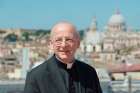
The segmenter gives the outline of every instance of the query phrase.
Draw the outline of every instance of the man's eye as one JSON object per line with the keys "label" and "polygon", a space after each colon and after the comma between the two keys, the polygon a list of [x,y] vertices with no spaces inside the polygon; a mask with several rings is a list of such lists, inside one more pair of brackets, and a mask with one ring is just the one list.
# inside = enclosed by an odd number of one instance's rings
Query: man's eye
{"label": "man's eye", "polygon": [[71,39],[66,39],[66,41],[74,41]]}
{"label": "man's eye", "polygon": [[55,40],[56,42],[61,40]]}
{"label": "man's eye", "polygon": [[63,41],[61,39],[57,39],[54,41],[58,42]]}

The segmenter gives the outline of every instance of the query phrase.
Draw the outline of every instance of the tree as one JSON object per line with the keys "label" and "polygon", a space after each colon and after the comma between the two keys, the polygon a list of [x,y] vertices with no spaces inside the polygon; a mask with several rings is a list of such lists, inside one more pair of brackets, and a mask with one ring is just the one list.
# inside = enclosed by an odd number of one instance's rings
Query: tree
{"label": "tree", "polygon": [[18,40],[18,36],[16,34],[12,33],[9,34],[3,39],[9,42],[16,42]]}
{"label": "tree", "polygon": [[23,32],[22,35],[22,40],[29,41],[30,39],[29,38],[29,34],[30,36],[29,32]]}

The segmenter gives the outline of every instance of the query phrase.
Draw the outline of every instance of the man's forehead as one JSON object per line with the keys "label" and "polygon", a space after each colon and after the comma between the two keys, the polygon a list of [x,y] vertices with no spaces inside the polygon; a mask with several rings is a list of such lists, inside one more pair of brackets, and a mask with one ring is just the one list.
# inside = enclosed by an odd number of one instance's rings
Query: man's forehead
{"label": "man's forehead", "polygon": [[76,31],[75,28],[74,28],[70,26],[66,26],[62,25],[64,26],[59,26],[54,29],[54,32],[75,32]]}
{"label": "man's forehead", "polygon": [[51,33],[51,37],[55,37],[60,35],[59,34],[62,36],[68,36],[66,35],[74,37],[78,37],[78,32],[77,34],[76,28],[73,24],[66,22],[61,22],[63,23],[56,24],[52,29]]}
{"label": "man's forehead", "polygon": [[68,33],[58,32],[60,33],[56,33],[55,32],[54,37],[72,37],[76,36],[72,33]]}
{"label": "man's forehead", "polygon": [[71,29],[67,28],[63,28],[59,27],[61,28],[56,28],[53,33],[55,35],[70,36],[74,36],[75,34],[75,30],[70,28]]}

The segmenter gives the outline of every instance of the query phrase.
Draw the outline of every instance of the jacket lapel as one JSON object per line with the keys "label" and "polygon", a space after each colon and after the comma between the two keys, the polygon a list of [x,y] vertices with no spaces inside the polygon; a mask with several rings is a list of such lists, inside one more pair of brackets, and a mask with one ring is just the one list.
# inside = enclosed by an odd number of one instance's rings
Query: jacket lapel
{"label": "jacket lapel", "polygon": [[76,63],[76,68],[78,73],[79,79],[79,93],[86,93],[85,89],[86,81],[84,74],[84,71],[79,62],[79,61],[74,62]]}
{"label": "jacket lapel", "polygon": [[55,90],[53,91],[57,91],[54,93],[68,93],[68,91],[65,85],[59,70],[58,66],[54,57],[53,57],[49,60],[48,65],[47,67],[49,68],[47,68],[49,73],[48,74],[48,78],[49,78],[48,82],[52,84],[49,84],[53,87],[55,87]]}

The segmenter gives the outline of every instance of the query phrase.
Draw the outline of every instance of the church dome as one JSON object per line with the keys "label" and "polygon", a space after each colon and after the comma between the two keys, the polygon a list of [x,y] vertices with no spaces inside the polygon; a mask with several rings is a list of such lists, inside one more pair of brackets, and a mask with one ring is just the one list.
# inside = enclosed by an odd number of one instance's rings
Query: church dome
{"label": "church dome", "polygon": [[116,31],[114,32],[118,31],[116,32],[121,31],[126,31],[126,24],[124,18],[120,13],[118,10],[116,13],[111,16],[108,22],[107,26],[107,30],[110,31]]}
{"label": "church dome", "polygon": [[96,45],[97,44],[101,42],[102,38],[102,33],[98,31],[94,32],[93,31],[89,31],[87,32],[86,32],[85,36],[85,40],[86,44]]}
{"label": "church dome", "polygon": [[124,17],[119,13],[115,13],[114,16],[113,14],[109,20],[109,24],[124,24],[125,22]]}

